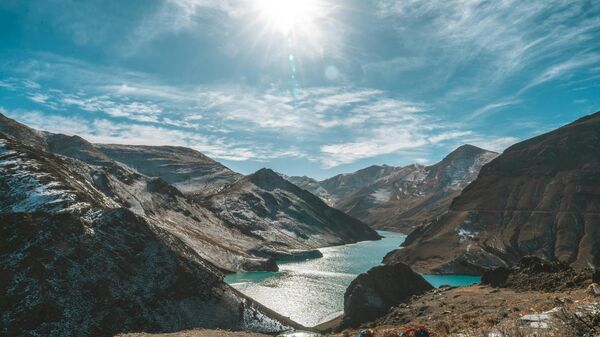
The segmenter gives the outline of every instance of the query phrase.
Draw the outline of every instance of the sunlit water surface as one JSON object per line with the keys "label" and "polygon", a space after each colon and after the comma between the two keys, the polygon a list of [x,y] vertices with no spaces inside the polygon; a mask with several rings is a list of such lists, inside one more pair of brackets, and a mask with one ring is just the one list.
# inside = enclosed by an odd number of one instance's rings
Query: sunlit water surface
{"label": "sunlit water surface", "polygon": [[[381,263],[384,256],[389,252],[397,248],[405,240],[405,235],[399,233],[380,231],[380,235],[385,237],[380,241],[369,241],[341,246],[319,249],[324,254],[322,258],[296,262],[278,262],[280,272],[252,272],[232,274],[227,276],[225,281],[243,293],[281,314],[305,326],[313,326],[334,318],[342,313],[344,292],[353,279],[358,275]],[[455,276],[425,275],[426,279],[436,287],[443,285],[463,286],[479,282],[479,277],[467,276]]]}

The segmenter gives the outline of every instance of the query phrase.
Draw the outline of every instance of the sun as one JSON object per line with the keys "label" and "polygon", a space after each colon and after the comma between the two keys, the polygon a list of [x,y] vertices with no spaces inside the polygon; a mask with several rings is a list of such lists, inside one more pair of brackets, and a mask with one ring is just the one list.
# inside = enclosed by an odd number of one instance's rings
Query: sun
{"label": "sun", "polygon": [[303,30],[305,31],[312,26],[317,18],[322,15],[322,10],[318,0],[257,0],[257,9],[262,20],[273,30],[281,33],[285,35],[293,34]]}

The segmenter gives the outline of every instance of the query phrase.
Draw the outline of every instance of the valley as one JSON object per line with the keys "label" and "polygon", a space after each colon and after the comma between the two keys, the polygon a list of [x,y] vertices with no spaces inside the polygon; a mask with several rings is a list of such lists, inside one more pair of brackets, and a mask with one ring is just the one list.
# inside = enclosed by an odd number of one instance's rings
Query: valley
{"label": "valley", "polygon": [[[37,131],[0,114],[0,230],[7,241],[0,251],[4,302],[0,305],[9,336],[25,333],[64,334],[76,320],[88,322],[77,329],[80,335],[111,335],[127,332],[160,332],[179,331],[184,335],[244,336],[240,333],[215,330],[184,331],[198,327],[273,334],[297,330],[337,333],[375,324],[380,332],[408,324],[426,324],[450,335],[471,329],[487,330],[509,325],[526,315],[552,310],[547,294],[594,306],[585,289],[591,282],[592,268],[598,264],[595,180],[599,146],[597,142],[600,112],[551,132],[512,146],[500,155],[469,145],[460,147],[432,166],[373,167],[321,181],[286,176],[265,168],[248,175],[239,174],[199,152],[187,148],[93,144],[80,137]],[[544,289],[521,289],[546,263],[525,260],[530,254],[561,264],[543,279],[576,276],[565,288],[550,282]],[[489,285],[474,285],[493,268],[505,268],[538,262],[540,267],[517,267],[518,279],[499,290]],[[393,290],[395,282],[411,284],[416,277],[426,287],[412,294],[410,288]],[[28,301],[28,289],[44,289],[37,302]],[[33,312],[43,313],[49,319],[31,320],[26,314]],[[511,312],[504,312],[495,303],[512,306]],[[486,319],[475,324],[470,321],[479,314]],[[410,292],[396,298],[398,290]],[[553,218],[551,228],[543,225]]]}

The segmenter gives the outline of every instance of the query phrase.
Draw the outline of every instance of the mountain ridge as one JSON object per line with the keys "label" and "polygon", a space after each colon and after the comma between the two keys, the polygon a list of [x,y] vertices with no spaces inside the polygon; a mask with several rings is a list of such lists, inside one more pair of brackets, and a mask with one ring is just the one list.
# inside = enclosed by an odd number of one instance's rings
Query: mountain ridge
{"label": "mountain ridge", "polygon": [[[0,233],[6,241],[0,247],[0,304],[2,333],[9,335],[112,335],[123,332],[144,331],[165,332],[203,326],[242,330],[250,329],[267,332],[276,332],[298,325],[275,314],[226,285],[218,269],[170,231],[152,223],[134,208],[126,207],[123,200],[106,195],[97,184],[95,177],[107,168],[90,165],[75,159],[50,153],[22,143],[4,132],[0,132],[0,191],[4,197],[0,200]],[[116,178],[107,172],[108,184],[117,183]],[[133,174],[131,184],[140,177]]]}
{"label": "mountain ridge", "polygon": [[447,155],[439,163],[428,166],[413,164],[401,167],[396,167],[385,165],[375,165],[350,173],[338,175],[320,182],[313,179],[300,177],[288,177],[287,179],[312,192],[333,206],[369,224],[374,228],[399,231],[408,233],[423,223],[444,213],[448,208],[453,198],[476,177],[480,169],[498,154],[472,145],[466,144],[459,147]]}
{"label": "mountain ridge", "polygon": [[[472,183],[453,201],[447,214],[406,238],[406,248],[390,253],[386,261],[403,261],[411,264],[421,271],[479,274],[483,268],[512,265],[525,255],[535,255],[549,260],[558,259],[575,267],[599,266],[600,260],[600,242],[597,238],[600,223],[600,111],[575,121],[557,129],[511,146],[501,155],[484,167],[476,180]],[[442,246],[453,253],[445,253],[440,250]]]}
{"label": "mountain ridge", "polygon": [[[226,216],[226,221],[202,205],[205,199],[239,180],[250,179],[228,169],[224,166],[195,150],[178,147],[162,147],[119,145],[94,145],[77,136],[68,136],[36,131],[0,115],[0,127],[14,135],[25,139],[39,150],[72,158],[73,165],[82,166],[73,160],[82,160],[92,167],[83,169],[89,171],[89,183],[116,207],[124,207],[143,217],[153,225],[165,229],[182,240],[208,261],[227,271],[276,270],[275,258],[304,250],[323,247],[329,244],[341,244],[379,237],[366,226],[324,205],[317,205],[318,213],[308,205],[315,205],[313,195],[297,193],[286,205],[295,209],[295,217],[286,219],[285,225],[291,228],[299,226],[308,231],[295,230],[299,237],[288,236],[276,242],[270,239],[271,234],[280,232],[278,223],[262,224],[263,230],[258,234],[253,231],[253,223],[242,227],[230,226],[238,220]],[[193,186],[197,188],[199,179],[204,189],[185,192],[178,183],[188,174],[195,174],[198,178]],[[261,212],[261,204],[239,204],[245,209],[236,210],[238,214]],[[296,188],[273,173],[267,180],[278,181],[288,189]],[[259,188],[260,194],[268,200],[276,199],[270,192]],[[345,219],[351,224],[349,229],[339,226],[337,218]],[[306,243],[312,237],[321,244]],[[355,226],[364,227],[362,231],[355,231]],[[49,146],[48,142],[58,144],[62,146]]]}

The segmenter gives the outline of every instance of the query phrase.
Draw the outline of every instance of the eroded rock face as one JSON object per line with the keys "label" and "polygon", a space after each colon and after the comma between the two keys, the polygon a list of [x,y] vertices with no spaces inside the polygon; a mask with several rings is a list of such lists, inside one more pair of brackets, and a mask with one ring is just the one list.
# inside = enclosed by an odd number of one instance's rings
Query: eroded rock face
{"label": "eroded rock face", "polygon": [[344,298],[344,313],[342,327],[355,327],[363,323],[371,321],[386,314],[392,308],[407,300],[414,295],[418,295],[433,289],[433,286],[426,281],[422,276],[412,271],[410,267],[402,263],[374,267],[366,273],[359,275],[350,285],[346,291]]}
{"label": "eroded rock face", "polygon": [[388,260],[405,262],[421,272],[460,273],[464,271],[495,267],[516,265],[522,257],[529,255],[539,256],[549,260],[557,259],[577,268],[600,266],[600,238],[598,231],[600,224],[600,138],[600,111],[558,129],[512,146],[482,169],[477,179],[463,190],[459,197],[455,198],[448,212],[425,227],[407,237],[405,248],[395,252]]}

